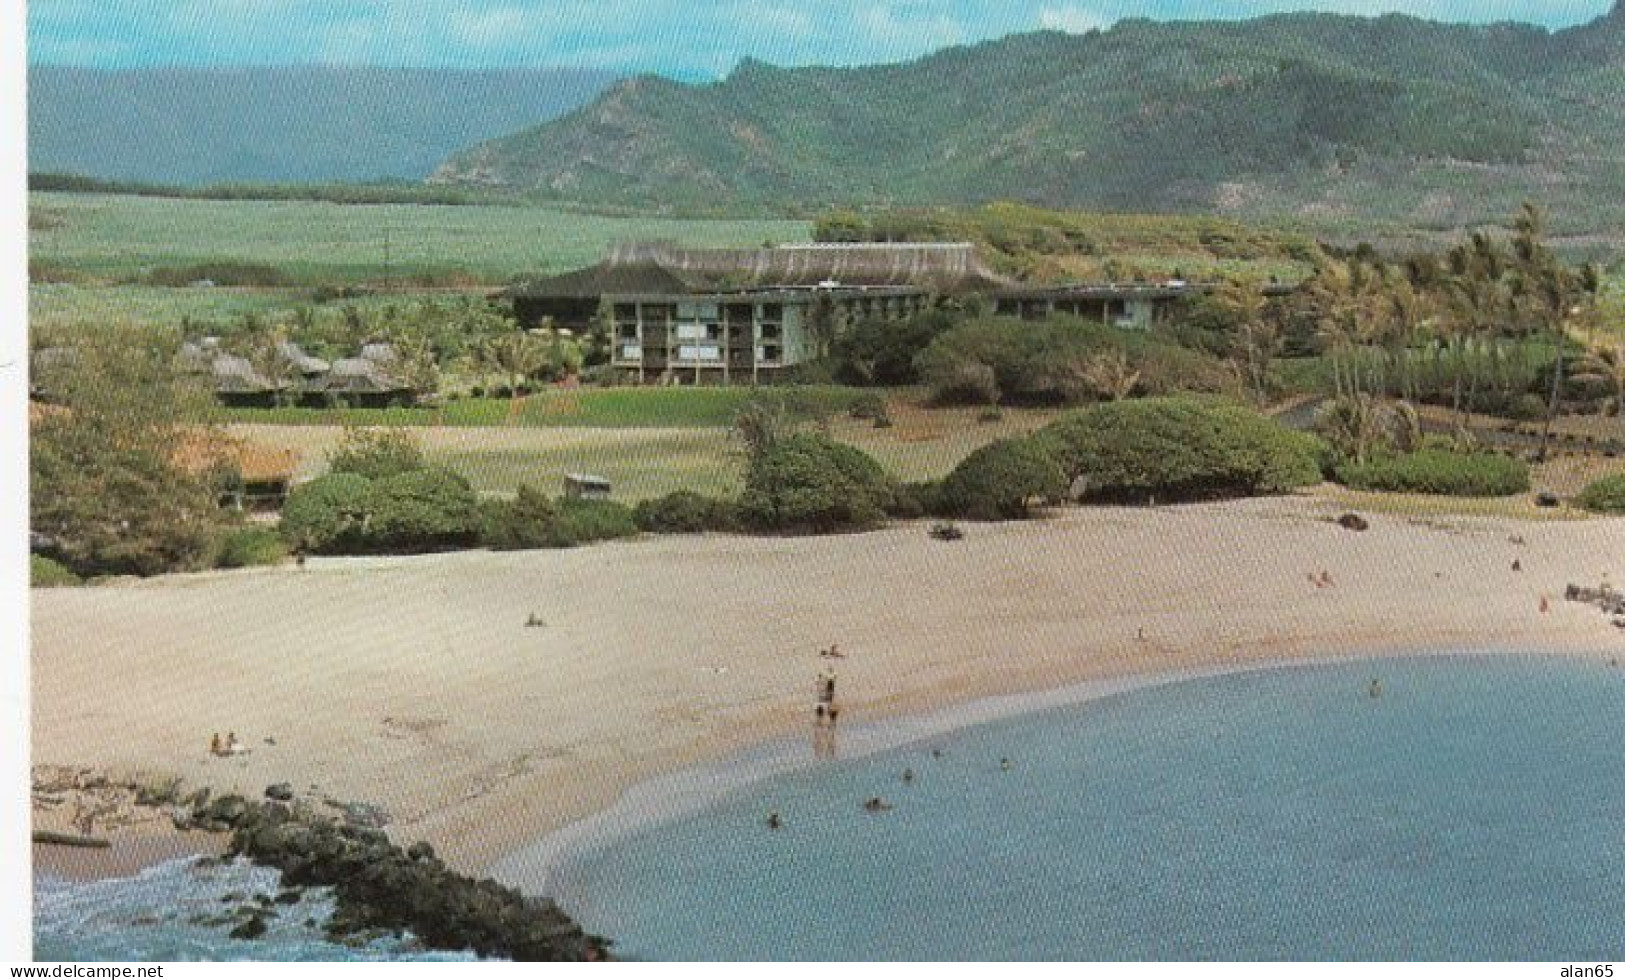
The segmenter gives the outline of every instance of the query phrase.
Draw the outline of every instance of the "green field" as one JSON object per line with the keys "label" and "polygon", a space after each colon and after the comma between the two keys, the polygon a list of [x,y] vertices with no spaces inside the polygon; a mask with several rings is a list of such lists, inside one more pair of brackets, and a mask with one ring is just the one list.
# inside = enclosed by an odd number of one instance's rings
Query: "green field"
{"label": "green field", "polygon": [[[729,428],[740,408],[753,396],[754,389],[743,387],[645,387],[549,389],[511,403],[506,399],[474,398],[454,400],[442,408],[219,408],[218,417],[228,423],[292,426],[319,425],[484,427],[491,426],[601,428]],[[794,394],[797,404],[831,414],[843,411],[861,390],[831,386],[796,386]]]}
{"label": "green field", "polygon": [[38,192],[30,195],[30,260],[52,271],[114,281],[140,281],[157,270],[226,260],[274,267],[296,285],[465,275],[480,283],[501,283],[523,275],[564,271],[593,263],[615,242],[670,239],[697,246],[742,246],[809,239],[811,228],[807,222],[779,220],[717,220],[598,216],[548,208],[489,205],[447,206],[402,204],[346,205],[307,201],[237,201],[181,200],[131,196]]}

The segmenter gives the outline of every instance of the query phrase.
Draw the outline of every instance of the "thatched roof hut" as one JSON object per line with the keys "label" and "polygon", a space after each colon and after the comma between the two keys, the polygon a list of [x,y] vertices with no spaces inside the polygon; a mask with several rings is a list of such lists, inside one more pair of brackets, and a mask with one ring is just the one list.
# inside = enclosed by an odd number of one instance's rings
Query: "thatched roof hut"
{"label": "thatched roof hut", "polygon": [[270,393],[288,387],[286,382],[273,382],[263,376],[246,358],[231,354],[218,354],[211,363],[211,370],[217,393],[227,395],[256,395]]}
{"label": "thatched roof hut", "polygon": [[312,376],[324,374],[330,370],[330,362],[307,354],[295,341],[283,340],[277,344],[277,353],[299,373],[308,378]]}
{"label": "thatched roof hut", "polygon": [[836,285],[855,288],[912,287],[944,293],[971,293],[995,290],[1013,284],[985,264],[971,243],[803,244],[754,249],[709,249],[645,243],[619,246],[597,265],[565,274],[521,283],[502,293],[509,298],[594,298],[606,295],[666,295],[811,288]]}
{"label": "thatched roof hut", "polygon": [[375,359],[364,357],[338,359],[333,363],[323,382],[323,391],[333,395],[389,395],[408,391],[408,386],[393,376]]}

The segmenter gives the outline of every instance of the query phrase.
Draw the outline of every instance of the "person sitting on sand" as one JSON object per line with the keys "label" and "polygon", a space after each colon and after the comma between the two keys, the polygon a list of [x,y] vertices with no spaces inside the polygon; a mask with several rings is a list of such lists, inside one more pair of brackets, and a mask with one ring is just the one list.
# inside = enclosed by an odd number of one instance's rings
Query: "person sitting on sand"
{"label": "person sitting on sand", "polygon": [[229,732],[225,746],[224,754],[229,755],[236,755],[245,754],[248,750],[238,738],[234,732]]}
{"label": "person sitting on sand", "polygon": [[1517,572],[1521,572],[1522,570],[1521,559],[1514,559],[1512,563],[1512,571]]}
{"label": "person sitting on sand", "polygon": [[209,751],[211,755],[219,756],[224,754],[224,749],[219,732],[216,732],[212,734]]}
{"label": "person sitting on sand", "polygon": [[1335,584],[1328,570],[1322,570],[1321,575],[1321,584],[1327,587],[1331,587]]}
{"label": "person sitting on sand", "polygon": [[827,657],[835,659],[844,658],[845,654],[841,653],[837,644],[832,643],[827,653]]}

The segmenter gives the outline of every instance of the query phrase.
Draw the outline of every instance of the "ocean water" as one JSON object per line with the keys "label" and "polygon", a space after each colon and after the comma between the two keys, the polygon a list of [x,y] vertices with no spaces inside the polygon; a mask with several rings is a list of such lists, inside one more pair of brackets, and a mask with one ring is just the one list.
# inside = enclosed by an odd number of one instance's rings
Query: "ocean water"
{"label": "ocean water", "polygon": [[471,954],[448,954],[419,949],[409,940],[389,939],[356,946],[328,942],[319,928],[333,908],[325,889],[309,889],[297,905],[276,905],[266,935],[251,941],[230,939],[228,925],[207,925],[197,921],[232,911],[257,894],[277,895],[280,873],[243,862],[216,864],[185,858],[154,865],[129,878],[77,883],[45,875],[35,879],[34,954],[39,961],[371,961],[475,959]]}
{"label": "ocean water", "polygon": [[[548,887],[588,929],[614,938],[620,955],[647,959],[1611,960],[1625,952],[1625,669],[1558,658],[1452,656],[1254,671],[1171,683],[987,723],[858,758],[798,767],[731,790],[679,816],[590,840],[549,858]],[[879,795],[894,806],[884,813],[865,813],[861,802]],[[781,813],[783,828],[770,831],[764,815]],[[1372,677],[1382,680],[1381,698],[1368,696]]]}

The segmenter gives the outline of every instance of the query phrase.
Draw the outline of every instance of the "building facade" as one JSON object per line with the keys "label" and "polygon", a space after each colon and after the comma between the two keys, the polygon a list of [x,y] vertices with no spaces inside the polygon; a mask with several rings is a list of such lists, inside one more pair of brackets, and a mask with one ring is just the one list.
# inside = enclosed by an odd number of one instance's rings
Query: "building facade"
{"label": "building facade", "polygon": [[971,243],[838,244],[790,245],[758,249],[690,249],[664,245],[623,245],[593,267],[521,284],[502,292],[525,329],[547,326],[575,331],[606,330],[611,346],[611,365],[624,377],[642,382],[760,383],[825,352],[830,341],[853,323],[869,320],[901,321],[945,298],[981,297],[995,314],[1034,320],[1066,313],[1130,329],[1148,329],[1168,317],[1177,302],[1210,288],[1181,282],[1033,287],[1008,279],[984,265]]}

